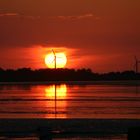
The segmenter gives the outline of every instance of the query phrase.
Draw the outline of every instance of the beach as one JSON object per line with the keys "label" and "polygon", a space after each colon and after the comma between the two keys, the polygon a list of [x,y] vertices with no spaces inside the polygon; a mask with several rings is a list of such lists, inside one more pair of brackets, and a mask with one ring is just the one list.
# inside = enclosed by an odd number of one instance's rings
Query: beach
{"label": "beach", "polygon": [[22,137],[27,136],[33,134],[37,136],[39,136],[40,132],[40,130],[46,133],[47,132],[49,131],[54,137],[58,137],[71,136],[69,135],[75,136],[79,135],[80,136],[85,135],[89,136],[108,135],[114,135],[127,134],[129,129],[132,128],[139,127],[140,125],[140,120],[138,119],[0,119],[0,135],[3,136],[3,135],[8,136],[19,136],[21,135]]}

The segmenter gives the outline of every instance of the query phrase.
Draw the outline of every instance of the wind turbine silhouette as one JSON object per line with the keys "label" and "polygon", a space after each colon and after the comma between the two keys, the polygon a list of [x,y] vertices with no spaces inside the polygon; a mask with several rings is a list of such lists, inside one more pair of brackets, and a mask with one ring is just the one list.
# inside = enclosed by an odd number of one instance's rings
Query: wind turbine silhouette
{"label": "wind turbine silhouette", "polygon": [[135,55],[134,59],[135,57],[135,63],[134,68],[135,66],[135,72],[138,73],[138,65],[140,62]]}
{"label": "wind turbine silhouette", "polygon": [[57,56],[54,50],[52,48],[52,52],[54,56],[54,60],[53,59],[52,64],[54,62],[54,68],[57,69],[57,58],[61,58],[62,60],[62,57]]}
{"label": "wind turbine silhouette", "polygon": [[54,68],[56,69],[57,68],[56,55],[56,54],[52,48],[52,51],[54,55],[54,60],[51,62],[54,62]]}

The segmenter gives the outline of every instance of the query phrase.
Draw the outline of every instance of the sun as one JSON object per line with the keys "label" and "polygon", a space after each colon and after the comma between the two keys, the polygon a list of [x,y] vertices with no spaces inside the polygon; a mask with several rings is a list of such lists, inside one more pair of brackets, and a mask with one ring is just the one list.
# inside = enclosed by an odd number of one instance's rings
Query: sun
{"label": "sun", "polygon": [[55,53],[55,55],[52,53],[48,54],[45,56],[45,64],[46,64],[48,68],[55,68],[55,58],[56,60],[56,68],[64,68],[65,67],[67,62],[67,58],[65,54],[66,53]]}

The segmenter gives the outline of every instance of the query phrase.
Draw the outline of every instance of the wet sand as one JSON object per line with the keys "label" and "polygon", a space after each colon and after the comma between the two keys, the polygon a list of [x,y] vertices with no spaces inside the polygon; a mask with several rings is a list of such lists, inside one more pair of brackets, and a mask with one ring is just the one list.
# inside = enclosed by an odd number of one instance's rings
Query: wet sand
{"label": "wet sand", "polygon": [[62,134],[83,134],[102,135],[106,134],[105,135],[109,134],[109,135],[113,134],[116,135],[123,134],[127,134],[129,129],[135,127],[140,127],[140,119],[0,119],[0,134],[1,136],[5,135],[7,136],[11,134],[14,135],[20,134],[23,135],[37,134],[39,130],[44,131],[49,131],[57,135]]}

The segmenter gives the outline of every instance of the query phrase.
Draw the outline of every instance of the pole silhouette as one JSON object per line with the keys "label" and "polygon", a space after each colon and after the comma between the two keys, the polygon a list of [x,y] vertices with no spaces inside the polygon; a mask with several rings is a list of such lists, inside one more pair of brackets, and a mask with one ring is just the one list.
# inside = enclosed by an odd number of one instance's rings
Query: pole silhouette
{"label": "pole silhouette", "polygon": [[135,72],[138,73],[138,65],[140,62],[135,55]]}
{"label": "pole silhouette", "polygon": [[57,117],[57,85],[55,83],[55,120]]}

